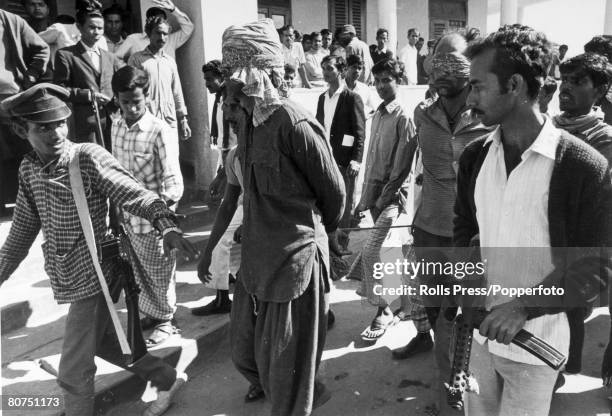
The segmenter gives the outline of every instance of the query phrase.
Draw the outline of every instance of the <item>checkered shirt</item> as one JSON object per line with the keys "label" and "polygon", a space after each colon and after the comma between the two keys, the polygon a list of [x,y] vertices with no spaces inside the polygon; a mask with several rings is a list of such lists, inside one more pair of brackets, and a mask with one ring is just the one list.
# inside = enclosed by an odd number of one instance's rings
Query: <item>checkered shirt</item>
{"label": "checkered shirt", "polygon": [[[179,163],[179,149],[178,142],[167,124],[147,111],[140,120],[129,127],[123,118],[114,121],[111,132],[113,154],[121,164],[126,169],[149,190],[156,193],[164,200],[178,202],[183,193],[183,181]],[[145,219],[124,212],[124,219],[136,234],[148,233],[153,230],[151,223]]]}
{"label": "checkered shirt", "polygon": [[66,141],[62,155],[57,161],[44,165],[34,152],[26,155],[19,168],[19,188],[12,225],[7,240],[0,250],[0,283],[8,279],[27,254],[41,227],[44,239],[42,246],[45,262],[45,267],[57,303],[70,303],[96,295],[101,291],[91,256],[86,244],[70,185],[69,168],[70,152],[73,147],[80,146],[79,161],[89,210],[93,225],[96,241],[103,241],[107,233],[107,199],[135,215],[141,215],[155,224],[159,231],[176,225],[174,215],[155,194],[145,189],[103,148],[94,144],[76,144]]}

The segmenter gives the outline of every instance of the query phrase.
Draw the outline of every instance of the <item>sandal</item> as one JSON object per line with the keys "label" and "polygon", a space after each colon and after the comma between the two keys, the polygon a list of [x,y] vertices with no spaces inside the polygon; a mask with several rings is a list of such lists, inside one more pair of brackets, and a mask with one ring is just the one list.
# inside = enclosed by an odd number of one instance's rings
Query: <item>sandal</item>
{"label": "sandal", "polygon": [[179,334],[181,330],[174,326],[171,321],[167,321],[159,324],[155,326],[153,331],[145,341],[147,347],[149,348],[158,346],[162,344],[169,339],[171,335]]}
{"label": "sandal", "polygon": [[251,402],[259,400],[265,398],[265,393],[262,388],[261,386],[252,384],[250,386],[244,399],[245,402]]}
{"label": "sandal", "polygon": [[387,329],[395,324],[393,317],[387,323],[380,322],[376,316],[372,322],[361,334],[362,340],[369,342],[374,342],[378,339],[384,335]]}

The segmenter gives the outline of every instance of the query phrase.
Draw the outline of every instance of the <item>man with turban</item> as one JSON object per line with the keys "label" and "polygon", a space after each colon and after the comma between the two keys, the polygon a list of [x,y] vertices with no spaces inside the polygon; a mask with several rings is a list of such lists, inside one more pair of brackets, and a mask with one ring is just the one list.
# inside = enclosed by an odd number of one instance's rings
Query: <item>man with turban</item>
{"label": "man with turban", "polygon": [[[470,63],[463,53],[467,45],[461,34],[453,33],[442,38],[435,52],[432,63],[431,82],[438,95],[435,99],[430,98],[419,104],[415,110],[414,119],[423,164],[421,205],[417,208],[413,224],[413,232],[416,258],[428,261],[436,261],[434,251],[429,251],[427,247],[448,247],[452,246],[453,226],[453,209],[456,197],[456,177],[459,159],[465,146],[473,140],[486,134],[490,131],[475,118],[466,104],[466,98],[469,93],[469,71]],[[444,382],[450,373],[449,345],[450,339],[450,330],[449,323],[439,316],[442,305],[442,297],[430,296],[423,296],[422,300],[425,306],[430,323],[435,333],[435,355],[441,378],[439,386]],[[428,332],[421,332],[404,347],[393,354],[396,358],[408,358],[431,347],[431,338]],[[430,277],[420,276],[419,284],[429,284],[435,286],[437,280]]]}
{"label": "man with turban", "polygon": [[328,234],[336,229],[344,210],[345,193],[344,182],[333,157],[322,127],[304,108],[289,100],[281,101],[277,88],[282,81],[283,58],[281,45],[272,21],[265,19],[251,24],[230,27],[223,33],[223,65],[230,75],[224,107],[225,114],[238,133],[238,153],[244,177],[244,220],[242,230],[242,261],[231,313],[232,358],[237,368],[252,384],[247,400],[260,388],[272,403],[271,415],[310,415],[311,411],[329,399],[330,395],[323,385],[315,380],[325,340],[328,308],[329,272]]}

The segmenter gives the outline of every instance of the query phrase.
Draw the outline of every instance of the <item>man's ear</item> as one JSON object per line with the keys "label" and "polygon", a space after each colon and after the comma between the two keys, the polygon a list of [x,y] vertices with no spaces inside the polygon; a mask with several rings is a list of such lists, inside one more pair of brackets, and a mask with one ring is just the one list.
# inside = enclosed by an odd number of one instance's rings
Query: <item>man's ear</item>
{"label": "man's ear", "polygon": [[522,75],[515,73],[509,79],[507,83],[507,91],[516,95],[520,94],[522,88],[525,88],[525,95],[527,87],[525,80]]}
{"label": "man's ear", "polygon": [[10,123],[10,126],[14,133],[21,138],[21,139],[26,140],[28,139],[28,135],[27,122],[23,120],[17,119],[12,119]]}

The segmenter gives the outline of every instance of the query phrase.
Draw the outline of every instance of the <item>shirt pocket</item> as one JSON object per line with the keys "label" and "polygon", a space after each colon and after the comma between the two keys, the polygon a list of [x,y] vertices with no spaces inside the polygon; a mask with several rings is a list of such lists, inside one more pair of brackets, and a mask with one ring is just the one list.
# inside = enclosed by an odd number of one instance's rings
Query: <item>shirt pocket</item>
{"label": "shirt pocket", "polygon": [[279,195],[281,190],[280,171],[280,165],[279,156],[273,149],[256,149],[253,154],[252,163],[252,169],[258,191],[262,194],[267,195]]}
{"label": "shirt pocket", "polygon": [[154,156],[152,153],[140,152],[134,152],[134,165],[133,174],[139,179],[146,182],[153,173],[154,169],[153,164]]}

